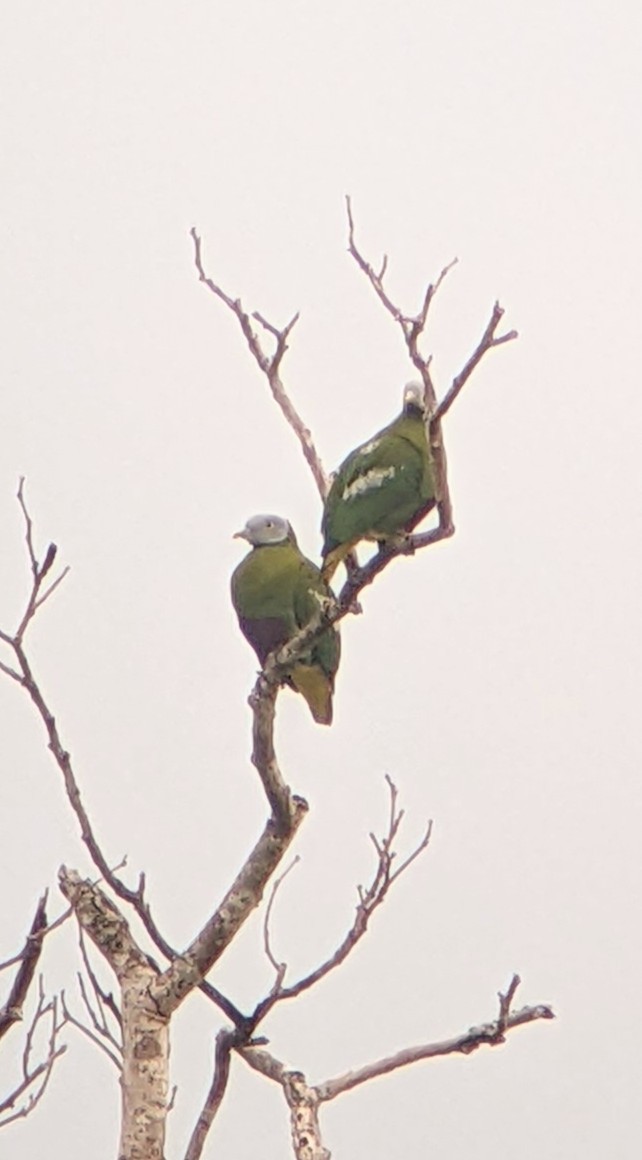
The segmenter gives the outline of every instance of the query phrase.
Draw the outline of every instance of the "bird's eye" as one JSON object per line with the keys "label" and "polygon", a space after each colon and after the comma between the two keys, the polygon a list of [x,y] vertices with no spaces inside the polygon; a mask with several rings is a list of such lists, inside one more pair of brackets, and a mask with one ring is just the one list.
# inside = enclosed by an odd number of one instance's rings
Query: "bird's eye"
{"label": "bird's eye", "polygon": [[273,527],[273,522],[269,520],[267,521],[266,522],[266,527],[270,528]]}

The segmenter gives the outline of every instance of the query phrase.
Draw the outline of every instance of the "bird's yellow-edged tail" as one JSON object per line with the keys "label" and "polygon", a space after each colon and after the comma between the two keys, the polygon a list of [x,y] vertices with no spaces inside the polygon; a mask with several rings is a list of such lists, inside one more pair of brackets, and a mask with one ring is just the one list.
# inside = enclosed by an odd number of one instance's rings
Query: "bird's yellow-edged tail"
{"label": "bird's yellow-edged tail", "polygon": [[327,674],[318,666],[296,664],[289,676],[290,680],[294,688],[305,698],[315,721],[321,724],[328,725],[332,724],[333,710],[332,700],[333,692],[333,686]]}
{"label": "bird's yellow-edged tail", "polygon": [[337,546],[330,550],[324,557],[321,570],[321,574],[325,583],[328,584],[337,568],[353,550],[358,543],[358,539],[353,539]]}

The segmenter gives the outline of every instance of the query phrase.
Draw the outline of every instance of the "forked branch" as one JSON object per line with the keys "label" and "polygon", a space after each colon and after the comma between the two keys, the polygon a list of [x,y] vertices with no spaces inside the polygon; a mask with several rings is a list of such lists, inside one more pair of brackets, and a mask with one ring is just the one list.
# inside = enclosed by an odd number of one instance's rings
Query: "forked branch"
{"label": "forked branch", "polygon": [[[227,306],[237,319],[250,351],[259,368],[266,378],[273,396],[289,425],[296,435],[307,463],[312,473],[321,498],[325,498],[328,487],[328,481],[311,433],[299,414],[284,388],[280,375],[281,362],[288,347],[288,339],[299,317],[298,311],[286,326],[279,329],[267,320],[256,310],[250,317],[243,307],[241,300],[232,298],[205,273],[202,258],[202,242],[193,226],[190,232],[194,246],[194,260],[200,281]],[[274,350],[270,355],[264,350],[259,336],[252,324],[252,318],[275,340]]]}
{"label": "forked branch", "polygon": [[[280,1001],[298,997],[342,964],[356,947],[367,931],[371,916],[384,902],[392,885],[409,867],[428,846],[433,828],[430,821],[423,836],[417,846],[397,865],[398,854],[395,845],[405,812],[398,805],[398,789],[388,775],[386,779],[390,798],[388,828],[381,838],[370,835],[377,857],[375,868],[370,884],[366,888],[358,887],[358,900],[353,921],[338,947],[322,964],[290,986],[282,986],[286,971],[285,964],[279,964],[272,954],[270,959],[277,970],[277,980],[269,994],[259,1003],[249,1021],[249,1026],[253,1029],[257,1028],[270,1010]],[[266,927],[269,920],[269,912],[266,916]],[[279,884],[275,882],[274,891]]]}

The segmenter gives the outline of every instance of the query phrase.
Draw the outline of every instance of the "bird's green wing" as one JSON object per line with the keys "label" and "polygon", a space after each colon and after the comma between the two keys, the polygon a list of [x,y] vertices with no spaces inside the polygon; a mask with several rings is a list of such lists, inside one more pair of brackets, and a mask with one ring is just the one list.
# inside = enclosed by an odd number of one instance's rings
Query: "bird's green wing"
{"label": "bird's green wing", "polygon": [[[323,601],[332,594],[323,580],[317,567],[302,556],[294,596],[294,606],[295,616],[299,627],[304,627],[318,613]],[[302,658],[320,666],[333,683],[340,659],[340,638],[338,629],[331,626],[314,641],[309,656]]]}
{"label": "bird's green wing", "polygon": [[323,521],[325,558],[340,546],[346,546],[344,554],[361,539],[383,539],[402,530],[434,495],[434,483],[428,445],[421,425],[419,440],[393,430],[383,433],[348,456],[337,473],[328,495]]}

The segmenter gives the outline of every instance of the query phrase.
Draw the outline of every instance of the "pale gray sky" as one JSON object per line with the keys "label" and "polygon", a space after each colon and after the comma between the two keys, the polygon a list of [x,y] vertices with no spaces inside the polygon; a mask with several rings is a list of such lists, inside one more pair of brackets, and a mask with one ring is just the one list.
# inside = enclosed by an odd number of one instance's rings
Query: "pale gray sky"
{"label": "pale gray sky", "polygon": [[[266,810],[250,758],[248,692],[257,666],[229,607],[228,580],[242,549],[230,536],[256,510],[288,515],[306,552],[319,556],[319,506],[312,479],[229,315],[197,282],[187,230],[198,226],[210,274],[279,325],[301,309],[283,376],[329,467],[394,414],[410,369],[397,333],[347,254],[343,194],[352,192],[361,244],[373,258],[389,253],[391,293],[411,312],[446,261],[460,257],[435,306],[430,346],[442,389],[473,348],[498,297],[521,340],[488,356],[446,424],[456,539],[391,568],[364,597],[365,616],[346,624],[332,730],[314,727],[300,699],[283,694],[277,732],[285,776],[312,804],[297,846],[302,862],[283,889],[273,932],[294,977],[323,959],[341,938],[372,862],[368,833],[386,818],[385,772],[395,777],[404,800],[409,845],[433,816],[433,846],[398,888],[351,962],[310,996],[278,1011],[266,1026],[275,1053],[317,1081],[405,1045],[454,1034],[495,1015],[495,992],[519,969],[521,1002],[552,1002],[559,1021],[518,1030],[503,1048],[416,1067],[343,1097],[324,1112],[326,1142],[338,1160],[410,1155],[632,1160],[641,1153],[638,982],[640,951],[640,400],[639,379],[642,17],[636,4],[407,2],[83,3],[35,3],[4,13],[1,54],[1,222],[0,625],[12,626],[29,582],[14,489],[23,473],[42,544],[53,538],[72,573],[31,634],[31,654],[75,760],[85,799],[111,862],[127,851],[132,875],[145,868],[155,913],[173,943],[188,942],[257,838]],[[0,787],[1,959],[18,948],[36,900],[61,861],[91,872],[37,721],[18,689],[0,681]],[[76,1037],[35,1116],[0,1135],[0,1157],[112,1160],[119,1089],[109,1063]],[[264,1120],[264,1160],[288,1155],[288,1125],[278,1090],[236,1062],[229,1096],[207,1153],[250,1160]],[[208,1084],[216,1012],[197,996],[179,1014],[172,1056],[179,1100],[171,1118],[168,1158],[179,1158]],[[248,1006],[271,984],[256,919],[224,958],[213,981]],[[48,989],[68,985],[74,954],[71,929],[50,940],[44,964]],[[0,1082],[12,1061],[8,1039],[0,1055]]]}

